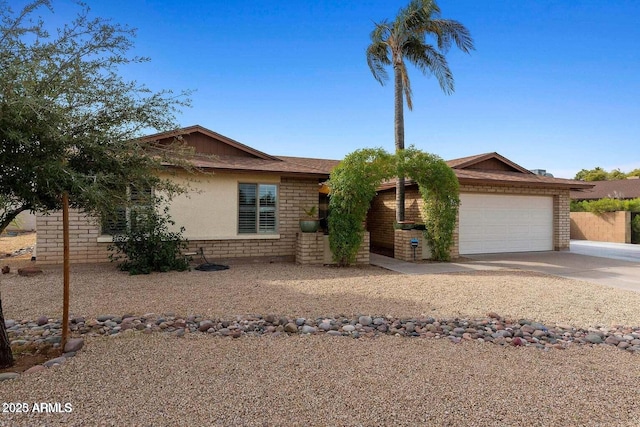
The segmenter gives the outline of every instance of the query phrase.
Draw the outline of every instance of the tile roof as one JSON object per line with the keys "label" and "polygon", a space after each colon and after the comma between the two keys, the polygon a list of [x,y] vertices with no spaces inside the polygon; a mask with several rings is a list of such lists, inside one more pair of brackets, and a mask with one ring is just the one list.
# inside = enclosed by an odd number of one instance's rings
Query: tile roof
{"label": "tile roof", "polygon": [[640,198],[640,179],[622,179],[624,180],[602,181],[593,181],[588,183],[594,185],[592,189],[585,189],[581,191],[571,191],[570,195],[573,200],[594,200],[604,198],[616,198],[625,199]]}

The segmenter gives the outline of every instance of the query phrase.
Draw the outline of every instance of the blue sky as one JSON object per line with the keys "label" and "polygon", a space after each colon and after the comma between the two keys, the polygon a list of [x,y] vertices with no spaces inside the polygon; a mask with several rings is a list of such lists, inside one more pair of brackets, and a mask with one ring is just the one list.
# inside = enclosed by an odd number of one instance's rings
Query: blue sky
{"label": "blue sky", "polygon": [[[152,62],[123,69],[123,74],[156,89],[193,89],[193,107],[179,114],[179,123],[184,126],[198,124],[270,154],[340,159],[357,148],[382,147],[393,152],[393,90],[391,82],[382,87],[370,74],[364,54],[374,22],[393,18],[407,0],[293,1],[169,0],[88,0],[92,13],[139,29],[134,53],[151,57]],[[578,170],[598,166],[626,171],[640,167],[640,1],[557,1],[439,0],[443,17],[460,21],[471,31],[477,49],[468,56],[453,49],[447,56],[457,85],[454,95],[444,95],[434,77],[425,77],[414,69],[409,70],[415,99],[413,112],[405,111],[406,144],[448,159],[495,151],[525,167],[545,169],[558,177],[572,177]],[[68,0],[54,0],[55,14],[43,13],[46,22],[62,22],[71,18],[78,9]]]}

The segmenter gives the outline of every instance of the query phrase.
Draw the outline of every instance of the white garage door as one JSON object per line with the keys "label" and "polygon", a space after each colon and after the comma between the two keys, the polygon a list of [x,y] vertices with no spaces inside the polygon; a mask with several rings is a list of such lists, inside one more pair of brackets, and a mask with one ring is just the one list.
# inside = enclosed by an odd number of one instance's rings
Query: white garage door
{"label": "white garage door", "polygon": [[526,196],[475,194],[460,194],[461,203],[459,213],[459,251],[461,255],[470,254],[512,252],[545,251],[553,249],[553,197],[547,196]]}

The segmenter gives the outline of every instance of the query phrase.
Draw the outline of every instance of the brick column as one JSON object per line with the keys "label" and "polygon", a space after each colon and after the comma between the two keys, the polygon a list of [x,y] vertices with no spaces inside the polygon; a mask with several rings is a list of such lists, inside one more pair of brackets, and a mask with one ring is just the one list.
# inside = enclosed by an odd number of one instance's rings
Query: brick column
{"label": "brick column", "polygon": [[414,262],[414,250],[410,243],[412,239],[417,238],[418,240],[418,245],[415,251],[415,261],[422,261],[423,231],[419,230],[406,230],[396,229],[394,232],[394,258],[410,262]]}

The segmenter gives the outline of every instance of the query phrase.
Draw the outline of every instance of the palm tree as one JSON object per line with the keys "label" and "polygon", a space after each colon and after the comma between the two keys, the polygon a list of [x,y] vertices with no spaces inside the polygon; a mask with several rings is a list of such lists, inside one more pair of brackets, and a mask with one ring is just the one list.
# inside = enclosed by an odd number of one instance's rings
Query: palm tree
{"label": "palm tree", "polygon": [[[388,79],[385,67],[391,65],[394,73],[395,141],[396,152],[404,149],[403,93],[408,107],[412,111],[412,94],[409,77],[405,63],[405,58],[425,75],[430,73],[436,76],[443,91],[450,95],[454,90],[454,79],[444,54],[449,50],[453,42],[463,52],[468,53],[474,49],[473,41],[468,30],[459,22],[440,18],[440,9],[434,0],[411,0],[407,7],[399,10],[398,14],[393,22],[384,21],[376,23],[371,35],[371,44],[366,50],[367,61],[373,75],[383,86]],[[405,177],[398,177],[396,188],[396,221],[404,221],[405,217],[404,201],[405,197]],[[432,36],[436,42],[436,47],[426,43],[427,36]]]}

